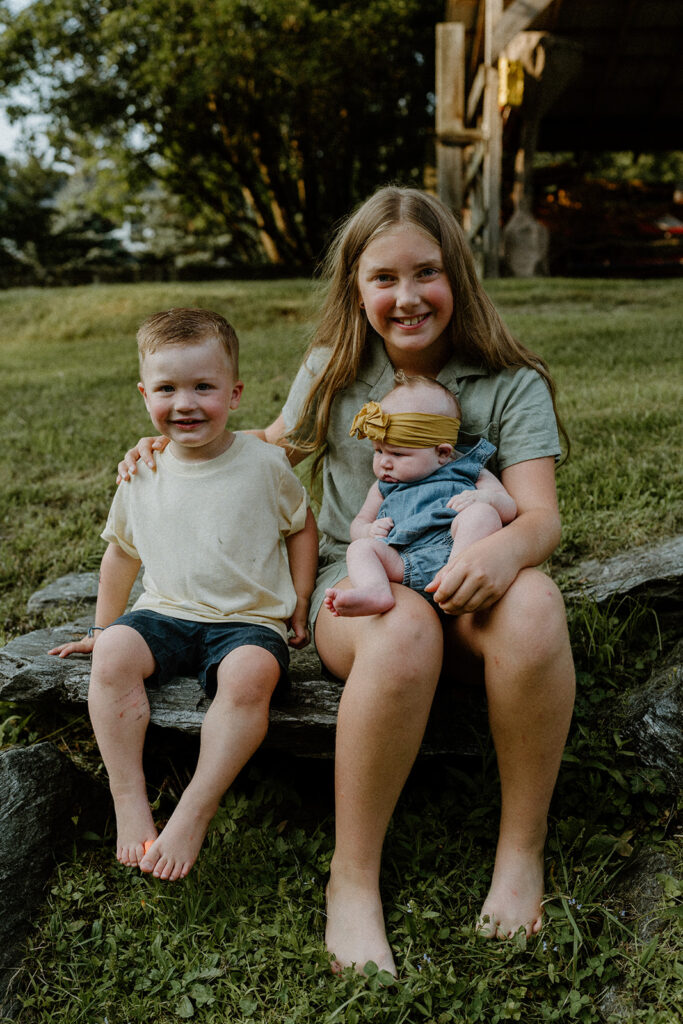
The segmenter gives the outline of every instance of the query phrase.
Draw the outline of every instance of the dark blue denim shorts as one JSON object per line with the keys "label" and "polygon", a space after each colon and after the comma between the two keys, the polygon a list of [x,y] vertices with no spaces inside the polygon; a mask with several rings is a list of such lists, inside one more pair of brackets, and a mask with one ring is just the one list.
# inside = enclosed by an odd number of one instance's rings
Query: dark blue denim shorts
{"label": "dark blue denim shorts", "polygon": [[144,681],[152,685],[162,685],[178,676],[196,676],[209,697],[215,696],[217,670],[220,663],[231,651],[244,646],[256,646],[265,649],[275,657],[281,669],[277,690],[288,683],[289,648],[280,635],[270,628],[244,622],[228,623],[211,623],[183,620],[148,610],[137,610],[122,615],[111,625],[122,624],[134,629],[146,642],[156,662],[156,671]]}

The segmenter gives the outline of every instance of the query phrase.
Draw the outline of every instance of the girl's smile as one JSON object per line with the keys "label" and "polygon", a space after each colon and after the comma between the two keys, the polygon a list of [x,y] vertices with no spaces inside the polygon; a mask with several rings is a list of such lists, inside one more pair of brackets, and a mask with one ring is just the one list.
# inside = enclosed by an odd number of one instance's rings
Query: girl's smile
{"label": "girl's smile", "polygon": [[449,357],[450,347],[445,332],[453,313],[453,298],[439,245],[417,227],[407,225],[392,228],[371,241],[360,257],[358,279],[361,304],[365,310],[369,323],[382,338],[391,361],[396,368],[424,372],[441,369]]}

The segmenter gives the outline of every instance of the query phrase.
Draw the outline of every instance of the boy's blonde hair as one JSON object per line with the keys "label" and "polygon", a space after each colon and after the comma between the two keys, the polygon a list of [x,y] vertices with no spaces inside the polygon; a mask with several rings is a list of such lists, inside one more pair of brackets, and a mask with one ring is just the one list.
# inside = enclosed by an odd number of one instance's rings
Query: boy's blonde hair
{"label": "boy's blonde hair", "polygon": [[239,353],[239,345],[236,333],[230,324],[220,315],[212,311],[199,308],[185,308],[179,307],[153,314],[142,323],[137,332],[138,351],[141,365],[145,356],[154,352],[166,345],[179,344],[198,344],[211,339],[217,339],[227,354],[235,377],[239,377],[238,359]]}
{"label": "boy's blonde hair", "polygon": [[479,281],[466,236],[452,212],[437,198],[417,189],[388,185],[379,190],[359,207],[341,226],[329,249],[323,268],[329,287],[320,322],[308,352],[321,347],[331,348],[329,360],[312,385],[298,422],[289,435],[289,443],[305,451],[318,451],[316,470],[322,460],[333,398],[356,379],[367,339],[373,331],[360,305],[358,270],[360,257],[371,242],[384,233],[400,225],[414,226],[439,245],[453,297],[453,315],[446,329],[452,349],[466,362],[480,363],[490,372],[527,365],[539,373],[549,388],[560,431],[568,445],[568,438],[555,408],[555,387],[545,362],[516,340],[505,325]]}

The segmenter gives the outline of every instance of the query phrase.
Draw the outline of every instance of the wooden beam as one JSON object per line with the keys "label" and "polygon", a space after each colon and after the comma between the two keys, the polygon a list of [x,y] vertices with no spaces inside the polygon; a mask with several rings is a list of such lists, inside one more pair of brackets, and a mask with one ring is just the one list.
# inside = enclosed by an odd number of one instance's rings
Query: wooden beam
{"label": "wooden beam", "polygon": [[466,113],[466,122],[469,123],[473,120],[479,103],[483,93],[486,75],[484,65],[480,64],[478,68],[471,87],[467,102]]}
{"label": "wooden beam", "polygon": [[488,137],[488,141],[483,170],[483,207],[486,214],[486,223],[483,234],[484,246],[484,275],[496,279],[499,275],[500,211],[500,199],[502,168],[502,122],[498,106],[498,72],[493,51],[494,34],[503,17],[503,0],[486,0],[486,18],[484,42],[484,60],[486,67],[482,127]]}
{"label": "wooden beam", "polygon": [[463,201],[462,178],[462,152],[456,147],[462,147],[462,141],[457,141],[464,128],[465,86],[465,25],[457,22],[436,24],[436,127],[437,143],[436,150],[438,195],[460,218]]}
{"label": "wooden beam", "polygon": [[438,142],[445,146],[466,146],[482,140],[486,137],[480,128],[474,128],[464,129],[445,131],[438,134]]}
{"label": "wooden beam", "polygon": [[485,28],[486,6],[487,0],[478,0],[478,5],[476,22],[474,26],[473,37],[471,45],[469,75],[470,79],[473,77],[480,62],[483,44]]}
{"label": "wooden beam", "polygon": [[552,0],[514,0],[496,21],[492,36],[491,62],[495,61],[505,47],[518,32],[526,30],[531,23],[549,6]]}
{"label": "wooden beam", "polygon": [[436,24],[436,132],[441,142],[443,134],[456,132],[464,127],[465,92],[465,26],[461,23],[449,22]]}

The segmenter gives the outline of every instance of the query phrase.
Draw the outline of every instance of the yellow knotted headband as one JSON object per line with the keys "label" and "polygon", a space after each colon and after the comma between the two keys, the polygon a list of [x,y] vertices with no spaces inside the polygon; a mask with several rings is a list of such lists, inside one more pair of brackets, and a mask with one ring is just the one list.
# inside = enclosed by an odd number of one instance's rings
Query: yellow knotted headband
{"label": "yellow knotted headband", "polygon": [[456,445],[460,423],[458,418],[426,413],[385,413],[377,402],[367,402],[355,416],[349,434],[358,437],[406,448],[428,448],[445,442]]}

